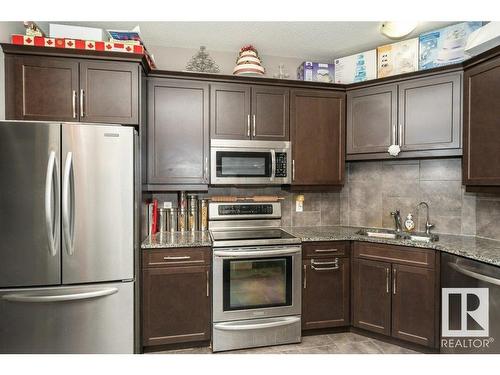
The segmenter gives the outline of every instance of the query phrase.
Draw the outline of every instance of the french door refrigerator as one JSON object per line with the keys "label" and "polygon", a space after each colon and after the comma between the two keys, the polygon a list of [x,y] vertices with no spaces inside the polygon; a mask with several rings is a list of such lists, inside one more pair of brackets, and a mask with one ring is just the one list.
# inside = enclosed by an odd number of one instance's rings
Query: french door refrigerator
{"label": "french door refrigerator", "polygon": [[134,353],[134,149],[136,142],[136,134],[133,128],[112,125],[1,121],[0,126],[0,353]]}

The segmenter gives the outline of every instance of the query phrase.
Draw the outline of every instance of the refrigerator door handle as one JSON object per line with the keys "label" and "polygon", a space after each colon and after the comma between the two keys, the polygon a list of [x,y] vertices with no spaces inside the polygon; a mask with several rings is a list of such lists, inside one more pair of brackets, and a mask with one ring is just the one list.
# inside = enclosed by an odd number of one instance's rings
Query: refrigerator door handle
{"label": "refrigerator door handle", "polygon": [[58,294],[50,295],[51,294],[43,295],[35,295],[27,293],[23,294],[20,293],[16,294],[8,294],[2,297],[2,299],[7,301],[14,302],[38,303],[61,302],[88,299],[101,297],[108,296],[114,294],[118,292],[117,288],[111,287],[113,288],[105,288],[79,293]]}
{"label": "refrigerator door handle", "polygon": [[[45,216],[46,226],[49,248],[49,252],[52,256],[56,256],[58,243],[57,239],[59,235],[59,220],[60,204],[59,181],[59,177],[56,153],[55,151],[51,151],[48,159],[46,176],[45,187]],[[52,198],[54,198],[54,211],[52,208]],[[54,181],[54,175],[55,177],[55,184]],[[55,214],[53,216],[53,210]]]}
{"label": "refrigerator door handle", "polygon": [[68,152],[65,163],[64,172],[62,191],[62,222],[64,242],[67,254],[71,256],[74,252],[74,230],[73,225],[74,211],[73,202],[74,191],[73,193],[74,183],[72,183],[72,173],[73,169],[72,164],[72,152]]}

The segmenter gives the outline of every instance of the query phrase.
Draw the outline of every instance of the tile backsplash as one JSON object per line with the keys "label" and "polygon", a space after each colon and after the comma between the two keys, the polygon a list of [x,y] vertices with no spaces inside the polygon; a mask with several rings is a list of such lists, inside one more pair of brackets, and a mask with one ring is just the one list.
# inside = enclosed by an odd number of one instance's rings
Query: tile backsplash
{"label": "tile backsplash", "polygon": [[[302,212],[295,212],[295,198],[297,194],[276,187],[254,188],[210,188],[208,193],[200,193],[201,196],[218,195],[237,195],[241,196],[260,195],[279,195],[285,198],[282,204],[282,226],[314,226],[337,225],[362,226],[382,228],[394,228],[394,222],[389,212],[399,209],[403,219],[411,212],[420,231],[425,229],[425,208],[416,209],[417,204],[424,200],[430,205],[430,221],[436,226],[432,229],[437,233],[475,235],[500,240],[500,196],[471,193],[466,193],[461,181],[461,158],[450,159],[396,160],[346,163],[346,183],[340,192],[318,192],[304,193],[305,199]],[[170,200],[177,204],[177,194],[152,194],[161,201]]]}

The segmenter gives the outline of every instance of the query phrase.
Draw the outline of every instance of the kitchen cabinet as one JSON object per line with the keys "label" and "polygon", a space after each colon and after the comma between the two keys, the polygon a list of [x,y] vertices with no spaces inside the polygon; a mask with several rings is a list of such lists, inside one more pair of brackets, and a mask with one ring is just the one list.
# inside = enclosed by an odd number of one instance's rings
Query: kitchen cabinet
{"label": "kitchen cabinet", "polygon": [[119,124],[138,124],[139,101],[138,97],[139,85],[139,72],[137,64],[123,62],[93,61],[80,61],[80,120],[87,122],[116,123]]}
{"label": "kitchen cabinet", "polygon": [[142,317],[143,345],[147,347],[187,342],[210,341],[211,331],[210,248],[180,248],[178,249],[170,249],[148,250],[143,252],[142,291]]}
{"label": "kitchen cabinet", "polygon": [[74,121],[78,121],[77,100],[79,85],[79,66],[78,61],[72,59],[18,55],[5,54],[5,60],[6,120]]}
{"label": "kitchen cabinet", "polygon": [[345,157],[344,153],[345,147],[345,93],[328,90],[291,90],[291,109],[290,122],[292,149],[292,185],[301,186],[315,186],[342,185],[344,181]]}
{"label": "kitchen cabinet", "polygon": [[211,138],[218,139],[248,139],[285,141],[289,140],[289,89],[284,87],[275,87],[226,83],[211,84],[210,92],[211,100]]}
{"label": "kitchen cabinet", "polygon": [[[435,157],[444,156],[462,156],[462,121],[461,117],[462,105],[462,72],[453,72],[421,78],[414,78],[367,88],[349,90],[347,94],[347,160],[364,160],[394,158]],[[388,147],[392,144],[400,146],[401,151],[396,157],[388,155]]]}
{"label": "kitchen cabinet", "polygon": [[353,326],[386,335],[390,335],[391,325],[391,301],[390,280],[391,264],[386,262],[380,262],[363,259],[354,259],[352,265],[352,292]]}
{"label": "kitchen cabinet", "polygon": [[500,187],[500,154],[499,150],[500,140],[500,129],[499,125],[500,109],[498,102],[500,95],[500,57],[492,58],[465,70],[464,81],[464,146],[463,169],[463,181],[466,186],[495,187]]}
{"label": "kitchen cabinet", "polygon": [[431,318],[435,315],[435,279],[436,275],[434,269],[397,264],[392,264],[393,299],[392,318],[392,333],[393,337],[404,340],[427,346],[433,346],[434,342],[435,328],[435,319]]}
{"label": "kitchen cabinet", "polygon": [[397,125],[397,85],[392,84],[375,87],[355,90],[347,91],[347,154],[387,153],[388,146],[397,142],[394,132]]}
{"label": "kitchen cabinet", "polygon": [[138,125],[139,99],[138,95],[139,87],[139,64],[127,62],[103,61],[97,61],[69,58],[5,54],[6,89],[6,118],[14,120],[69,121],[125,124]]}
{"label": "kitchen cabinet", "polygon": [[211,137],[219,139],[250,139],[251,135],[251,115],[250,110],[251,88],[247,85],[220,83],[211,84],[210,91],[210,99]]}
{"label": "kitchen cabinet", "polygon": [[[461,127],[462,121],[461,116],[462,100],[461,89],[462,73],[451,73],[425,78],[410,80],[399,84],[399,94],[398,117],[399,125],[398,138],[403,156],[405,151],[457,150],[461,150]],[[440,156],[437,152],[435,156]]]}
{"label": "kitchen cabinet", "polygon": [[352,326],[432,348],[436,348],[439,331],[439,273],[439,259],[433,250],[412,248],[408,247],[359,242],[355,242],[353,246],[352,277]]}
{"label": "kitchen cabinet", "polygon": [[178,190],[181,185],[184,190],[192,186],[196,189],[203,184],[208,184],[209,152],[209,86],[206,82],[176,79],[154,78],[148,80],[148,113],[147,150],[147,182],[151,190],[158,188],[164,189],[170,185],[173,190]]}
{"label": "kitchen cabinet", "polygon": [[348,326],[350,322],[350,263],[348,250],[349,242],[319,242],[303,244],[303,281],[302,304],[302,330]]}

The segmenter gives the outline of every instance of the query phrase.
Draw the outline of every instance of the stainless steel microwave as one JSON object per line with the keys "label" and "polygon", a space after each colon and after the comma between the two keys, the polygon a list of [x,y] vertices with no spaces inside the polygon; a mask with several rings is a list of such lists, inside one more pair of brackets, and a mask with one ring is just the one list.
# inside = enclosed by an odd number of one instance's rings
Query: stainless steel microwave
{"label": "stainless steel microwave", "polygon": [[286,141],[229,140],[222,140],[212,139],[211,144],[211,184],[216,185],[233,185],[237,184],[246,185],[256,184],[261,185],[282,185],[291,183],[291,151],[290,142]]}

